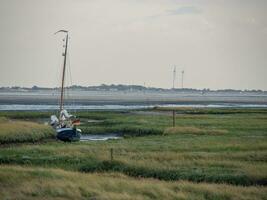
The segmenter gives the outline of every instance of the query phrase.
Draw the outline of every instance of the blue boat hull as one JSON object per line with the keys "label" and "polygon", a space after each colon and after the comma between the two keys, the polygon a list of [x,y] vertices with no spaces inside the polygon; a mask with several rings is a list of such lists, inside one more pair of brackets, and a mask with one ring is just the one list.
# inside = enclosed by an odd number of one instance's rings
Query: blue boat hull
{"label": "blue boat hull", "polygon": [[80,129],[72,128],[58,128],[57,131],[57,137],[56,135],[57,139],[58,139],[62,141],[70,141],[68,142],[75,141],[79,141],[81,136],[81,132]]}

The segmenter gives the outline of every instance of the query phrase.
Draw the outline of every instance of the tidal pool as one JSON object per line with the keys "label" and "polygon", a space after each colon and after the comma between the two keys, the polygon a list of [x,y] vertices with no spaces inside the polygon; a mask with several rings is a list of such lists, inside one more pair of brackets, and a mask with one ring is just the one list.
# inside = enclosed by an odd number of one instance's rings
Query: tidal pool
{"label": "tidal pool", "polygon": [[95,135],[97,134],[91,135],[93,134],[83,135],[81,136],[80,141],[104,141],[114,139],[122,139],[123,137],[119,134],[112,133],[110,134],[99,134]]}

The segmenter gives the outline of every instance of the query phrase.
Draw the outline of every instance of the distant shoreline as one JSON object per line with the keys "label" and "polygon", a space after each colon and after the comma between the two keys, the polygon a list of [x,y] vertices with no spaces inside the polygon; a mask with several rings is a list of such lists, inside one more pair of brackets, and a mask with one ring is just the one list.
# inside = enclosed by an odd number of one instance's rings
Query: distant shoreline
{"label": "distant shoreline", "polygon": [[[93,106],[110,105],[120,105],[124,106],[137,105],[141,106],[156,105],[166,105],[170,104],[183,105],[189,105],[232,104],[236,104],[267,105],[267,95],[259,95],[237,94],[236,95],[230,94],[212,93],[214,94],[184,93],[175,93],[153,92],[146,93],[140,92],[99,92],[77,91],[72,94],[66,95],[65,102],[68,105],[79,105],[84,106],[89,105]],[[45,92],[30,92],[4,93],[0,92],[0,105],[58,105],[59,100],[59,96],[57,93]]]}
{"label": "distant shoreline", "polygon": [[[214,89],[204,88],[200,89],[192,88],[178,88],[180,87],[172,88],[149,87],[148,87],[141,85],[135,85],[115,84],[100,84],[102,85],[90,86],[86,86],[74,85],[66,87],[64,87],[68,90],[76,91],[93,92],[128,92],[166,92],[185,93],[189,92],[194,93],[234,93],[259,94],[263,94],[267,95],[267,91],[266,91],[259,89],[229,89],[231,88],[225,89]],[[61,89],[57,87],[52,88],[48,87],[41,87],[34,85],[36,86],[28,87],[13,86],[9,87],[0,87],[0,93],[3,92],[48,92],[58,91]]]}

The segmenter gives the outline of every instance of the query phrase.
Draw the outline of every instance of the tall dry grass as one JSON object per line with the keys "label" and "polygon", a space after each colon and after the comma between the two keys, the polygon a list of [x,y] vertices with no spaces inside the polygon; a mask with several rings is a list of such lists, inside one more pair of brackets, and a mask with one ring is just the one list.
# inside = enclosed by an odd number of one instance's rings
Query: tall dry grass
{"label": "tall dry grass", "polygon": [[267,191],[267,187],[257,187],[253,186],[249,187],[234,186],[225,184],[217,184],[195,183],[184,181],[167,182],[151,179],[133,178],[117,173],[112,173],[86,174],[55,169],[34,168],[30,167],[26,168],[14,166],[0,166],[0,196],[4,199],[16,199],[29,200],[33,199],[37,200],[46,199],[87,199],[91,200],[96,199],[109,199],[107,200],[119,199],[123,200],[132,199],[140,200],[147,199],[176,199],[217,200],[227,200],[231,199],[240,200],[262,200],[266,198]]}
{"label": "tall dry grass", "polygon": [[9,120],[5,118],[1,117],[0,120],[0,143],[2,144],[18,142],[33,142],[41,140],[46,138],[50,138],[54,137],[55,133],[53,129],[49,126],[32,122],[20,121],[14,120],[16,121]]}

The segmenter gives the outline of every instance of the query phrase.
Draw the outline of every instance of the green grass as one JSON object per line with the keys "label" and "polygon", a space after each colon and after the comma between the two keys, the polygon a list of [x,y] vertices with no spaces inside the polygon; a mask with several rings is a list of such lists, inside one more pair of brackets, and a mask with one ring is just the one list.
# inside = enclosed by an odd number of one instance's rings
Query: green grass
{"label": "green grass", "polygon": [[0,118],[0,144],[20,143],[23,142],[36,142],[45,139],[49,138],[53,138],[55,136],[55,132],[52,128],[47,125],[44,125],[32,122],[8,120],[7,118],[1,117]]}
{"label": "green grass", "polygon": [[259,113],[265,114],[267,113],[267,109],[257,108],[203,108],[177,107],[173,107],[169,108],[165,107],[156,107],[152,110],[161,111],[169,111],[169,112],[174,110],[178,113],[187,114],[240,114],[244,113],[248,114],[248,113],[252,114]]}
{"label": "green grass", "polygon": [[[197,109],[182,110],[178,109],[176,117],[176,125],[179,129],[186,128],[201,129],[202,134],[212,134],[212,132],[221,133],[231,135],[242,135],[246,134],[250,135],[253,131],[253,135],[261,135],[267,131],[267,114],[266,109],[223,109],[220,111],[217,109],[213,110]],[[77,115],[81,117],[82,123],[81,127],[84,133],[88,134],[107,133],[114,132],[129,136],[161,135],[169,131],[165,131],[172,126],[172,116],[170,111],[159,111],[155,110],[161,114],[159,115],[134,114],[127,112],[82,112]],[[102,120],[100,122],[92,123],[87,123],[88,119]]]}
{"label": "green grass", "polygon": [[0,113],[0,117],[6,117],[12,119],[29,119],[33,120],[31,119],[42,118],[50,118],[51,115],[55,113],[51,112],[45,111],[40,112],[24,111],[1,111]]}
{"label": "green grass", "polygon": [[[116,132],[129,137],[119,140],[96,142],[88,142],[66,143],[55,141],[34,145],[30,144],[5,146],[0,147],[0,162],[8,171],[8,166],[19,165],[34,171],[40,167],[44,167],[48,171],[54,168],[61,168],[66,174],[75,172],[77,176],[82,172],[94,176],[104,177],[114,173],[119,174],[118,181],[124,177],[128,180],[135,180],[137,185],[142,180],[151,181],[146,188],[152,187],[154,181],[160,184],[173,184],[165,181],[178,181],[176,185],[183,181],[196,186],[183,199],[263,199],[266,193],[267,177],[267,113],[265,109],[245,109],[233,110],[229,109],[217,110],[190,109],[182,110],[177,109],[176,127],[172,127],[172,116],[170,111],[155,111],[141,112],[137,111],[131,112],[80,112],[76,114],[81,117],[82,124],[81,128],[84,133],[105,133]],[[222,196],[215,196],[200,189],[202,184],[207,185],[217,191],[221,188],[227,187],[231,192],[231,188],[255,188],[258,193],[252,192],[251,196],[236,191],[233,195],[223,189]],[[34,121],[49,120],[49,118],[42,118],[42,112],[39,117],[36,113]],[[0,120],[7,122],[9,119],[2,112]],[[176,199],[172,196],[165,196],[160,199]],[[111,162],[110,153],[111,147],[113,151],[113,159]],[[113,198],[124,198],[114,194]],[[24,120],[30,119],[25,113]],[[149,199],[146,195],[139,199]],[[129,187],[135,187],[132,182]],[[42,195],[51,198],[46,193]],[[195,197],[194,191],[198,191]],[[76,194],[80,198],[84,198]]]}
{"label": "green grass", "polygon": [[[15,164],[31,166],[41,166],[61,168],[68,170],[86,172],[119,172],[124,173],[130,176],[155,178],[163,180],[190,180],[196,182],[226,183],[238,185],[266,185],[267,175],[266,157],[267,153],[266,141],[261,138],[253,138],[248,140],[246,137],[212,136],[193,136],[186,135],[182,137],[179,135],[172,135],[170,136],[155,136],[134,138],[115,141],[79,143],[60,143],[56,142],[52,143],[41,144],[37,146],[27,145],[16,147],[10,147],[1,150],[0,163],[5,164]],[[114,148],[114,161],[110,163],[110,148]]]}
{"label": "green grass", "polygon": [[194,127],[189,127],[183,126],[185,127],[174,127],[166,128],[164,132],[164,135],[181,134],[199,135],[220,135],[227,134],[228,132],[227,130],[213,129],[202,129]]}

